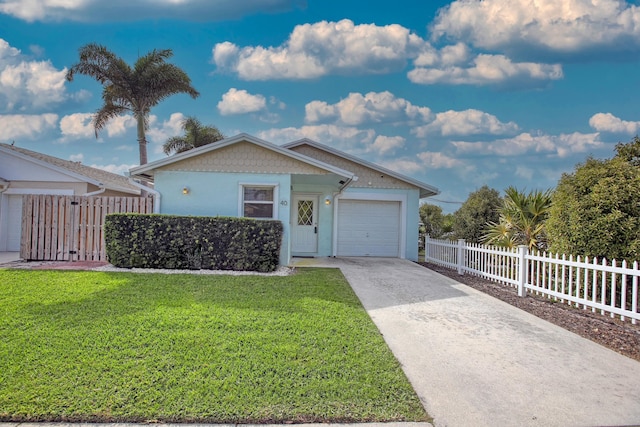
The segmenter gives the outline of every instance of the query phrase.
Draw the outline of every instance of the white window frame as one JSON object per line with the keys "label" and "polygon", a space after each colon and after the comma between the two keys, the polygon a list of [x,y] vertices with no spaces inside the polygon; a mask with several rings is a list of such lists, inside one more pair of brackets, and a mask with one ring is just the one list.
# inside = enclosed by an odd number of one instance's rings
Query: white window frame
{"label": "white window frame", "polygon": [[253,219],[278,219],[279,184],[277,183],[242,182],[239,183],[238,212],[238,217],[245,217],[244,210],[245,201],[244,198],[244,191],[245,187],[252,187],[269,189],[273,191],[273,200],[269,202],[249,201],[247,202],[254,203],[272,204],[273,208],[272,217],[246,217]]}

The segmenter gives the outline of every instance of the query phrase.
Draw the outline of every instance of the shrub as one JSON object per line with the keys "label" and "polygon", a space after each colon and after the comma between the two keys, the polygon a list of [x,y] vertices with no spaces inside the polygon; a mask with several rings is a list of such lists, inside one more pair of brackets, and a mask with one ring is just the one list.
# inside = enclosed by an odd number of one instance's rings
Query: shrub
{"label": "shrub", "polygon": [[278,265],[283,229],[282,223],[278,221],[223,217],[206,217],[124,213],[107,215],[104,228],[107,256],[113,266],[127,268],[212,269],[267,272],[275,270]]}

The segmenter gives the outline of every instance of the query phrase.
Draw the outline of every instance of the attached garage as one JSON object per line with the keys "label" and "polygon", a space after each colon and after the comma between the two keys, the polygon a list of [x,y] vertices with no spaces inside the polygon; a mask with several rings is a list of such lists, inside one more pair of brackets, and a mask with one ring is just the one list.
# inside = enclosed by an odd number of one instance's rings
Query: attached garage
{"label": "attached garage", "polygon": [[337,228],[337,256],[344,256],[401,257],[401,213],[401,201],[355,200],[340,200],[338,205]]}

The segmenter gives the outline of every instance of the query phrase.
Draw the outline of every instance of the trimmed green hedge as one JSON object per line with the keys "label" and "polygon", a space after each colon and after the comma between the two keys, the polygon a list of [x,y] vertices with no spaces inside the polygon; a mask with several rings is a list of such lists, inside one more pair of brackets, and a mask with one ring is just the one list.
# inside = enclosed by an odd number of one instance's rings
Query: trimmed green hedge
{"label": "trimmed green hedge", "polygon": [[106,215],[104,230],[107,255],[110,263],[117,267],[128,268],[207,269],[268,272],[277,270],[283,231],[283,224],[279,221],[224,217],[206,217],[145,214],[119,213]]}

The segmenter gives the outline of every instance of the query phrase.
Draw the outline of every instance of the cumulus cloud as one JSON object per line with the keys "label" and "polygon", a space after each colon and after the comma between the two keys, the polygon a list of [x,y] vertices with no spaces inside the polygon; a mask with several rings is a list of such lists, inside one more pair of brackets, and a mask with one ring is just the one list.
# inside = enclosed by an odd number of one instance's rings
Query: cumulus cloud
{"label": "cumulus cloud", "polygon": [[80,153],[76,154],[73,154],[69,156],[69,159],[70,161],[82,163],[84,160],[84,154]]}
{"label": "cumulus cloud", "polygon": [[11,46],[4,40],[0,38],[0,105],[4,104],[7,111],[18,110],[22,111],[33,108],[42,108],[52,104],[66,100],[65,83],[66,68],[58,71],[49,61],[36,61],[30,60],[17,49]]}
{"label": "cumulus cloud", "polygon": [[[165,142],[171,137],[179,135],[183,133],[182,125],[186,117],[181,112],[171,114],[169,119],[158,123],[158,118],[154,115],[150,115],[150,127],[146,134],[149,140],[157,145],[154,151],[156,153],[162,153],[162,144]],[[135,120],[132,116],[133,124],[135,127]]]}
{"label": "cumulus cloud", "polygon": [[392,154],[398,149],[403,147],[406,141],[405,137],[398,136],[390,137],[388,136],[378,135],[375,139],[372,145],[369,147],[369,151],[377,153],[380,155]]}
{"label": "cumulus cloud", "polygon": [[261,111],[266,109],[267,102],[265,97],[259,94],[257,95],[253,95],[244,90],[239,90],[235,88],[231,88],[226,93],[222,95],[222,100],[218,102],[217,107],[222,115],[230,115],[252,113]]}
{"label": "cumulus cloud", "polygon": [[636,51],[640,45],[640,8],[622,0],[535,0],[487,0],[479,1],[457,0],[440,10],[431,27],[431,31],[434,39],[442,37],[464,41],[480,48],[506,51],[519,50],[524,54],[522,47],[538,50],[560,53],[575,53],[596,48],[601,49],[626,50],[632,48]]}
{"label": "cumulus cloud", "polygon": [[114,21],[170,18],[203,21],[234,19],[254,13],[274,13],[290,10],[294,4],[304,5],[304,1],[293,2],[289,0],[245,0],[241,1],[231,0],[141,0],[137,1],[119,0],[112,0],[108,2],[97,0],[0,0],[0,12],[29,22],[38,21],[60,21],[64,20],[81,21]]}
{"label": "cumulus cloud", "polygon": [[464,162],[440,152],[427,152],[429,151],[416,154],[415,158],[403,158],[386,161],[380,163],[387,168],[399,172],[407,174],[411,174],[437,169],[443,169],[462,168],[467,169]]}
{"label": "cumulus cloud", "polygon": [[305,120],[310,123],[315,123],[335,120],[346,125],[359,125],[365,123],[397,122],[415,121],[424,122],[430,119],[432,115],[429,108],[416,106],[405,99],[396,97],[388,91],[382,92],[370,92],[364,95],[357,93],[350,93],[348,97],[334,104],[329,104],[322,101],[312,101],[305,106]]}
{"label": "cumulus cloud", "polygon": [[291,79],[309,79],[331,74],[379,74],[399,70],[405,67],[408,59],[414,57],[425,42],[406,28],[396,24],[381,26],[370,24],[355,25],[353,21],[346,19],[336,22],[323,21],[316,23],[296,26],[287,41],[280,46],[274,47],[250,46],[241,48],[230,42],[217,43],[213,49],[213,61],[219,70],[237,73],[240,78],[246,80]]}
{"label": "cumulus cloud", "polygon": [[516,86],[520,85],[528,87],[547,84],[551,80],[561,79],[564,75],[560,64],[546,64],[530,62],[515,62],[503,55],[480,54],[469,61],[465,51],[455,52],[435,52],[428,54],[423,54],[414,62],[418,67],[408,72],[407,76],[413,83],[426,85],[437,84],[502,85]]}
{"label": "cumulus cloud", "polygon": [[443,136],[460,135],[498,135],[509,134],[517,132],[519,128],[517,124],[513,122],[503,123],[495,116],[488,113],[473,109],[461,111],[454,111],[452,110],[436,114],[435,119],[431,123],[413,128],[412,133],[418,137],[423,138],[430,134],[439,134]]}
{"label": "cumulus cloud", "polygon": [[371,129],[360,129],[348,126],[326,125],[307,126],[303,126],[299,128],[292,127],[262,131],[257,134],[259,138],[278,143],[284,143],[305,138],[308,138],[317,141],[321,141],[323,144],[336,142],[346,146],[354,144],[369,144],[373,143],[375,136],[375,132]]}
{"label": "cumulus cloud", "polygon": [[90,164],[91,167],[103,170],[120,175],[124,175],[126,176],[129,170],[134,167],[139,166],[138,164],[108,164],[104,165],[98,164]]}
{"label": "cumulus cloud", "polygon": [[60,130],[63,138],[63,142],[71,139],[86,138],[94,137],[95,133],[94,128],[92,123],[93,115],[92,113],[76,113],[64,116],[60,121]]}
{"label": "cumulus cloud", "polygon": [[640,121],[626,121],[619,118],[610,113],[597,113],[590,118],[589,123],[590,126],[597,131],[602,132],[622,133],[632,135],[638,134],[640,130]]}
{"label": "cumulus cloud", "polygon": [[583,153],[593,149],[600,148],[604,146],[603,142],[599,140],[599,133],[586,134],[575,132],[570,134],[550,135],[533,135],[529,133],[522,133],[512,138],[508,138],[487,142],[476,142],[452,141],[451,143],[456,149],[458,154],[469,154],[480,153],[484,155],[491,154],[503,156],[516,156],[534,152],[544,154],[555,155],[562,158],[575,153]]}
{"label": "cumulus cloud", "polygon": [[0,115],[0,129],[2,129],[1,138],[7,142],[16,138],[34,138],[40,136],[46,132],[55,129],[58,123],[58,115],[54,114],[43,114],[39,115]]}

